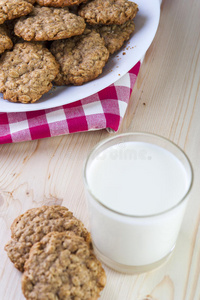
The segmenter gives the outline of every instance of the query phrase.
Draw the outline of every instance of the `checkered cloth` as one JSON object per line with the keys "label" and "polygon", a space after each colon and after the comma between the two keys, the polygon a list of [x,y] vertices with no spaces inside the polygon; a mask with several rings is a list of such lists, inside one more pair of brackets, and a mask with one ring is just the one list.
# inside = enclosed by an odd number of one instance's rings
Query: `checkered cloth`
{"label": "checkered cloth", "polygon": [[140,62],[138,62],[129,72],[113,84],[97,93],[73,103],[54,108],[43,110],[28,112],[6,113],[0,113],[0,144],[19,142],[38,139],[66,134],[107,128],[117,132],[126,110],[134,84],[136,80],[140,67]]}

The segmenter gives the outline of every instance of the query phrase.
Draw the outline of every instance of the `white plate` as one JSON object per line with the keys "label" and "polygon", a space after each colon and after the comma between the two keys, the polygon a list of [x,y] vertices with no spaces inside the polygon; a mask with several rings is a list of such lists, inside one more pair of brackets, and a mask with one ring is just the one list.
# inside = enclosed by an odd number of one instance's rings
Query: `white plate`
{"label": "white plate", "polygon": [[159,22],[160,12],[160,7],[159,0],[135,0],[139,7],[139,11],[135,19],[135,31],[131,38],[127,43],[125,48],[122,49],[117,53],[111,56],[102,73],[98,78],[81,86],[57,87],[46,94],[38,101],[36,103],[30,104],[13,103],[3,99],[2,93],[0,96],[0,112],[12,112],[31,111],[51,108],[74,102],[97,92],[108,86],[116,81],[126,73],[142,58],[149,47],[156,33]]}

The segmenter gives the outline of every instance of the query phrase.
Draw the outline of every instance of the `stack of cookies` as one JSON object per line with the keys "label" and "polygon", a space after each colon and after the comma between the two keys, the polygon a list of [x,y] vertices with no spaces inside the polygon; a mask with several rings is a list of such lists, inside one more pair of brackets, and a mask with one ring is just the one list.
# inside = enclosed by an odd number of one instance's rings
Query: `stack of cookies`
{"label": "stack of cookies", "polygon": [[106,283],[106,277],[105,272],[100,263],[95,256],[92,250],[90,234],[81,221],[74,217],[72,213],[67,208],[60,206],[44,206],[29,210],[15,219],[11,227],[11,240],[6,244],[5,249],[10,259],[14,264],[17,269],[23,272],[22,279],[22,291],[27,300],[80,300],[98,299],[101,291],[104,287]]}
{"label": "stack of cookies", "polygon": [[48,92],[52,87],[52,82],[56,85],[81,85],[98,77],[101,73],[110,55],[120,49],[125,41],[129,39],[134,30],[134,24],[133,19],[136,15],[139,7],[133,2],[126,0],[11,0],[0,0],[0,54],[2,54],[0,61],[0,92],[2,92],[5,99],[13,102],[32,103],[40,99],[44,93]]}

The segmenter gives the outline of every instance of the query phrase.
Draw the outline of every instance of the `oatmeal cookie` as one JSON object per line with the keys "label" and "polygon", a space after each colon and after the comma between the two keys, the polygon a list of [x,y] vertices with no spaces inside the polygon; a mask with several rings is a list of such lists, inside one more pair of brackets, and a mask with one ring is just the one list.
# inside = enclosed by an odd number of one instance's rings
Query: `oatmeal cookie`
{"label": "oatmeal cookie", "polygon": [[12,102],[32,103],[38,100],[42,95],[50,90],[52,86],[52,82],[58,73],[59,69],[58,64],[53,56],[48,49],[44,48],[42,45],[24,42],[25,43],[19,43],[15,45],[12,51],[6,51],[2,56],[0,60],[0,90],[3,94],[4,98]]}
{"label": "oatmeal cookie", "polygon": [[28,259],[30,250],[33,245],[34,244],[39,241],[47,234],[50,232],[55,231],[61,232],[66,231],[73,231],[77,235],[82,236],[90,245],[90,235],[84,226],[82,222],[74,217],[72,212],[70,212],[67,208],[60,206],[43,206],[39,208],[34,208],[29,210],[25,213],[16,218],[11,226],[11,240],[6,244],[5,249],[10,259],[18,270],[23,271],[25,261]]}
{"label": "oatmeal cookie", "polygon": [[28,1],[20,0],[0,0],[0,24],[2,24],[7,20],[15,19],[28,14],[33,10],[33,6],[32,4],[27,2]]}
{"label": "oatmeal cookie", "polygon": [[5,50],[10,49],[13,47],[13,44],[11,39],[6,28],[3,23],[3,25],[0,25],[0,54],[2,54]]}
{"label": "oatmeal cookie", "polygon": [[79,5],[80,3],[84,3],[88,1],[86,0],[36,0],[37,3],[41,6],[59,7],[64,7],[68,6]]}
{"label": "oatmeal cookie", "polygon": [[123,24],[127,21],[134,18],[136,16],[138,9],[138,5],[133,2],[126,0],[95,0],[84,4],[83,4],[80,8],[78,12],[80,16],[81,16],[85,19],[87,23],[92,24],[102,24],[107,25],[116,24],[118,25]]}
{"label": "oatmeal cookie", "polygon": [[135,27],[134,22],[133,20],[130,20],[125,23],[121,25],[98,25],[94,26],[95,29],[105,41],[105,45],[109,51],[110,54],[112,54],[120,49],[123,45],[125,41],[129,40],[130,36],[134,31]]}
{"label": "oatmeal cookie", "polygon": [[34,245],[31,249],[29,258],[25,265],[25,271],[22,276],[22,290],[25,297],[29,300],[38,300],[51,299],[64,300],[69,299],[94,300],[98,299],[100,292],[104,287],[106,283],[106,277],[105,272],[101,265],[101,263],[97,260],[92,251],[82,237],[77,236],[72,232],[64,232],[60,233],[56,232],[52,232],[47,235],[39,242]]}
{"label": "oatmeal cookie", "polygon": [[[5,22],[6,28],[7,28],[11,39],[14,45],[17,43],[23,43],[25,42],[24,39],[21,38],[15,35],[14,31],[14,27],[16,23],[16,18],[15,20],[7,21]],[[34,41],[30,43],[36,44],[40,44],[47,48],[48,50],[49,48],[49,44],[52,42],[48,41]]]}
{"label": "oatmeal cookie", "polygon": [[53,54],[60,65],[60,74],[56,77],[55,82],[58,85],[69,85],[67,84],[81,85],[96,78],[101,74],[104,67],[109,57],[109,53],[107,49],[104,45],[104,41],[97,32],[86,30],[84,34],[80,36],[75,37],[65,40],[57,41],[53,42],[50,49]]}
{"label": "oatmeal cookie", "polygon": [[27,41],[44,41],[61,39],[68,38],[72,36],[78,35],[82,34],[84,30],[86,25],[84,19],[72,13],[70,13],[68,8],[56,8],[44,7],[36,6],[31,13],[27,17],[23,17],[18,20],[15,25],[15,29],[14,30],[16,35],[22,38]]}

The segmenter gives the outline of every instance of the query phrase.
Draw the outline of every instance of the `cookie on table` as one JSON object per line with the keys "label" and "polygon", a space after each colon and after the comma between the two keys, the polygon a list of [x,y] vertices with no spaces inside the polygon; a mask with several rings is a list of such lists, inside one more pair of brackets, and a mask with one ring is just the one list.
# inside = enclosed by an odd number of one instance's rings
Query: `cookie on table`
{"label": "cookie on table", "polygon": [[112,54],[120,49],[123,45],[125,41],[129,40],[131,34],[134,32],[135,28],[134,21],[130,20],[125,23],[121,25],[98,25],[94,26],[95,29],[105,41],[105,45],[109,51],[110,54]]}
{"label": "cookie on table", "polygon": [[72,232],[52,232],[47,235],[39,242],[35,244],[31,249],[29,258],[26,262],[25,267],[25,271],[22,276],[22,290],[25,297],[29,300],[41,300],[46,299],[67,300],[65,299],[72,300],[78,299],[85,300],[97,300],[106,283],[106,277],[105,272],[101,265],[101,263],[97,260],[92,251],[82,237],[77,236]]}
{"label": "cookie on table", "polygon": [[27,2],[28,1],[20,0],[0,0],[0,24],[2,24],[7,20],[15,19],[28,14],[33,10],[33,6],[32,4]]}
{"label": "cookie on table", "polygon": [[20,37],[27,41],[47,41],[68,38],[72,36],[78,35],[82,34],[84,30],[86,25],[84,19],[72,13],[70,13],[68,8],[39,7],[39,5],[34,7],[33,11],[27,16],[21,18],[16,22],[14,30],[16,35]]}
{"label": "cookie on table", "polygon": [[87,0],[36,0],[37,3],[41,6],[59,7],[64,7],[68,6],[79,5],[79,4],[87,2]]}
{"label": "cookie on table", "polygon": [[56,41],[53,42],[50,49],[53,54],[60,65],[60,72],[54,81],[58,85],[67,85],[71,84],[76,85],[81,85],[96,78],[101,74],[104,67],[109,57],[109,53],[107,49],[104,44],[103,40],[98,33],[94,31],[87,30],[80,36],[79,36],[64,40]]}
{"label": "cookie on table", "polygon": [[119,25],[123,24],[127,21],[134,18],[136,16],[138,9],[138,5],[133,2],[126,0],[94,0],[82,5],[79,10],[78,13],[80,16],[84,18],[87,23],[92,24],[101,24],[108,25],[115,24]]}
{"label": "cookie on table", "polygon": [[16,218],[11,226],[11,239],[4,248],[7,252],[8,256],[18,270],[23,271],[25,261],[28,259],[30,250],[33,245],[34,244],[42,239],[47,233],[54,231],[62,232],[63,231],[73,231],[76,235],[81,236],[86,240],[89,245],[90,241],[90,234],[84,226],[82,222],[74,217],[72,212],[70,212],[67,208],[60,206],[43,206],[39,208],[34,208],[29,210],[23,214]]}
{"label": "cookie on table", "polygon": [[3,25],[0,25],[0,54],[1,54],[6,50],[11,49],[13,46],[12,40],[11,39],[8,33],[8,32],[7,28],[6,28],[3,23]]}

